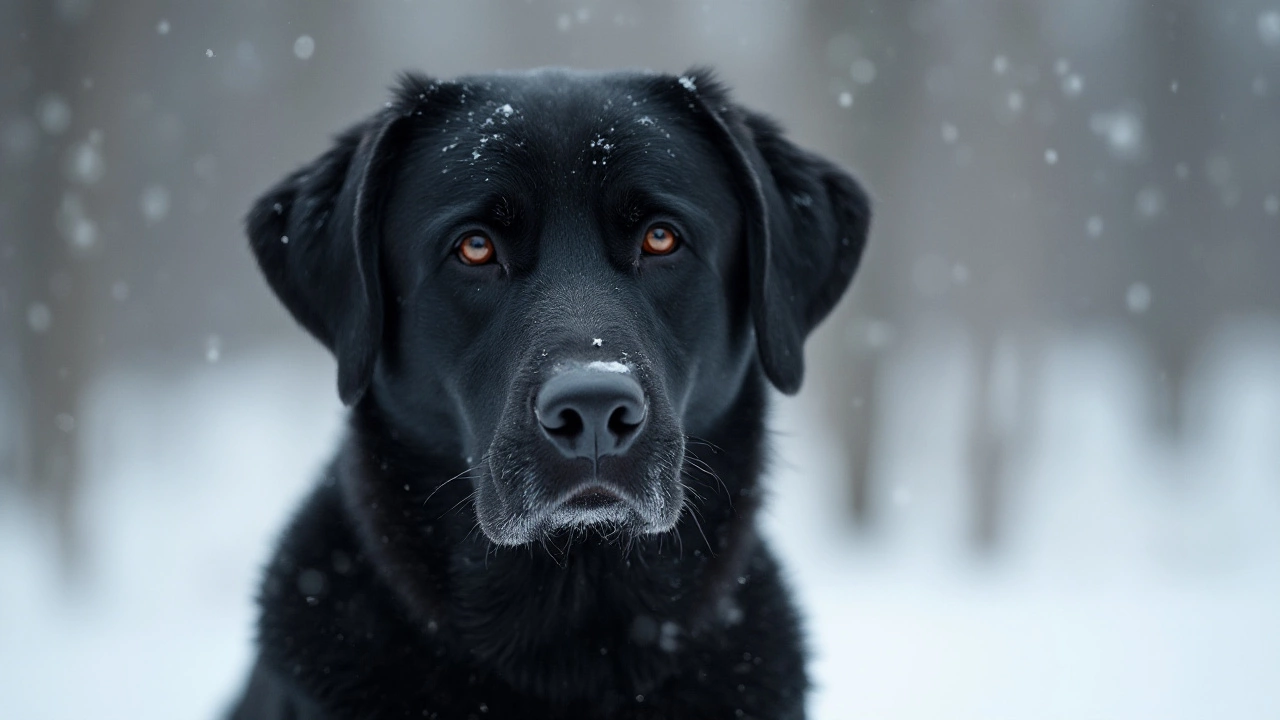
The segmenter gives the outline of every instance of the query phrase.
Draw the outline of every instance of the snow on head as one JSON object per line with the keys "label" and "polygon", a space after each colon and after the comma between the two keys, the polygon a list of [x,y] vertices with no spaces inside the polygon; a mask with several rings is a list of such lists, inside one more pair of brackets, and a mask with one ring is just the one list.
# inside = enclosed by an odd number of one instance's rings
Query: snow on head
{"label": "snow on head", "polygon": [[615,373],[627,374],[631,372],[630,368],[626,365],[620,362],[614,361],[594,361],[589,363],[585,366],[587,370]]}
{"label": "snow on head", "polygon": [[677,81],[687,90],[691,92],[696,92],[697,88],[693,76],[680,76]]}

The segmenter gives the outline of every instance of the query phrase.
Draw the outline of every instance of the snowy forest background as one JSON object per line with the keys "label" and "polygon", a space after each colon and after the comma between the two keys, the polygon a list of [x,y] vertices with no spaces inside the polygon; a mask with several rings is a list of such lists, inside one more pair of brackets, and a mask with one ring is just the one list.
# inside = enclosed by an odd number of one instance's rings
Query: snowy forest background
{"label": "snowy forest background", "polygon": [[342,420],[329,357],[290,321],[255,270],[239,222],[251,199],[383,102],[394,73],[414,67],[439,76],[530,66],[716,68],[742,101],[777,117],[798,141],[855,168],[879,201],[871,245],[853,292],[808,344],[811,372],[799,398],[779,400],[768,526],[811,622],[816,718],[1280,718],[1280,154],[1280,2],[1271,0],[1112,0],[514,1],[426,2],[0,0],[0,717],[214,718],[249,667],[253,586],[272,539],[332,448]]}

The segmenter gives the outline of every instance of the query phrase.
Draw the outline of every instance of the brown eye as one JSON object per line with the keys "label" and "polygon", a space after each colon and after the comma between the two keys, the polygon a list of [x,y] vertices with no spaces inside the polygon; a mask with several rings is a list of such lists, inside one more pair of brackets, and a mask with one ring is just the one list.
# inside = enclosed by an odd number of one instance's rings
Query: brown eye
{"label": "brown eye", "polygon": [[494,258],[495,250],[493,243],[488,237],[482,234],[476,233],[463,238],[458,247],[459,258],[468,265],[480,265],[488,263]]}
{"label": "brown eye", "polygon": [[671,253],[677,246],[678,239],[675,233],[670,227],[663,225],[655,225],[647,230],[642,246],[643,253],[654,255],[663,255]]}

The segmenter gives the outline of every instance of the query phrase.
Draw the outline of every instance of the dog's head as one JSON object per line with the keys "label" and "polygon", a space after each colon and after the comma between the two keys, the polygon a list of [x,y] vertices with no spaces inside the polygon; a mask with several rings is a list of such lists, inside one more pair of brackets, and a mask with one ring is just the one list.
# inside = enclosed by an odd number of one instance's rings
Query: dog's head
{"label": "dog's head", "polygon": [[840,298],[858,266],[869,223],[868,199],[850,175],[785,140],[773,124],[734,105],[709,75],[605,74],[542,71],[438,82],[411,75],[403,79],[386,109],[338,138],[335,147],[260,198],[247,219],[252,247],[271,286],[296,319],[332,351],[338,361],[338,393],[346,404],[375,403],[400,441],[434,454],[461,458],[470,470],[479,525],[492,542],[514,546],[569,526],[598,525],[642,535],[673,528],[686,500],[681,478],[685,441],[715,424],[759,369],[782,391],[793,394],[802,383],[804,338]]}

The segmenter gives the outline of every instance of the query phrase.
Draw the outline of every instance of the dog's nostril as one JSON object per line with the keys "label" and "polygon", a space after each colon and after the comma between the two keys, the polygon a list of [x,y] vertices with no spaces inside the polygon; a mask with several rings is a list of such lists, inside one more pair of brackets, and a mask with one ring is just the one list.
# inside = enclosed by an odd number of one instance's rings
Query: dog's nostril
{"label": "dog's nostril", "polygon": [[631,405],[624,405],[616,408],[610,416],[607,425],[609,431],[619,438],[623,438],[637,430],[643,420],[643,415],[639,413]]}
{"label": "dog's nostril", "polygon": [[570,408],[562,409],[551,425],[543,420],[543,428],[550,434],[566,437],[575,437],[583,433],[584,426],[582,418],[577,411]]}

